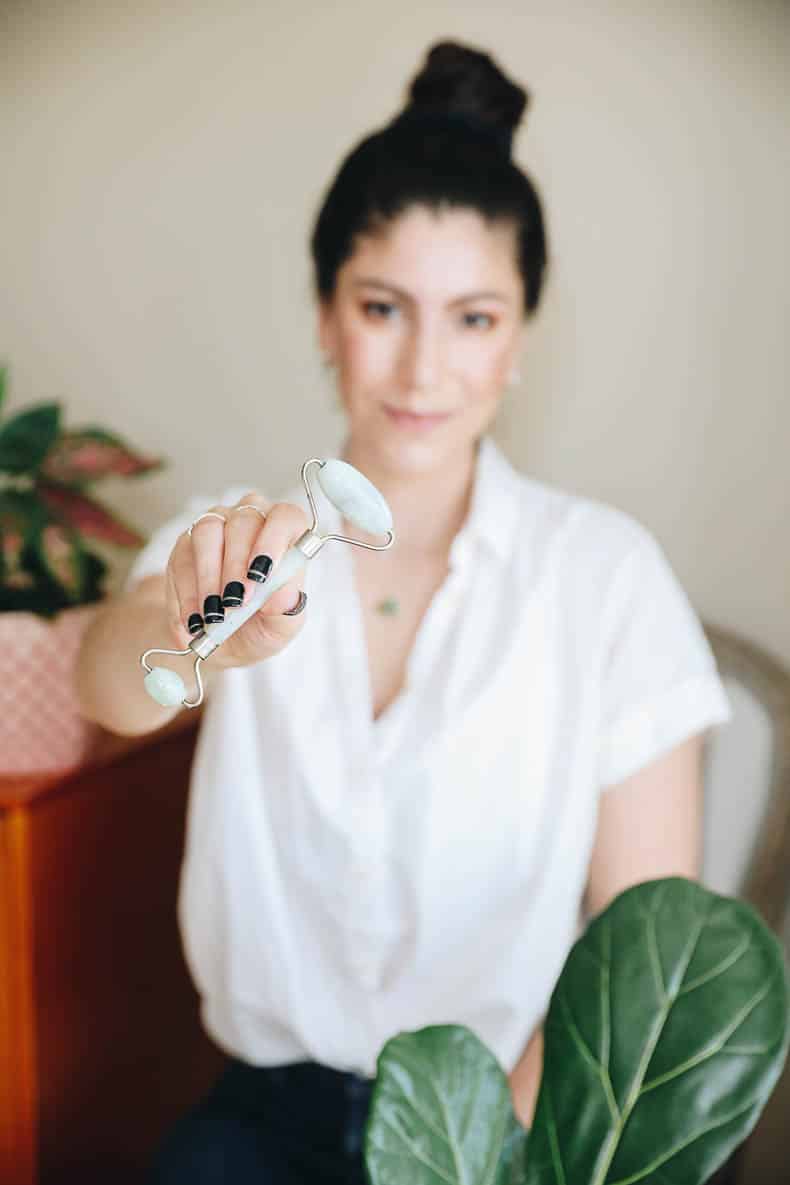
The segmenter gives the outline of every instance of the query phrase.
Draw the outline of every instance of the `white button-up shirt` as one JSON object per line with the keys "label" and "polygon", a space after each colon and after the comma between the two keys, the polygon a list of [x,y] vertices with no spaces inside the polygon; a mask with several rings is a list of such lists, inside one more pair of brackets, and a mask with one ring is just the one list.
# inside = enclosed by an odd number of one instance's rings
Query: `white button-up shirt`
{"label": "white button-up shirt", "polygon": [[[449,574],[428,607],[410,656],[404,690],[374,722],[363,621],[349,546],[331,541],[306,568],[308,606],[303,631],[278,657],[220,674],[208,692],[193,769],[179,912],[187,960],[202,998],[203,1022],[220,1047],[253,1064],[275,1064],[307,1058],[373,1076],[382,1045],[398,1032],[438,1023],[465,1023],[486,1043],[509,1073],[540,1020],[578,927],[601,793],[692,734],[729,718],[728,703],[702,628],[659,546],[644,526],[617,509],[518,475],[489,437],[480,444],[470,515],[452,544]],[[155,533],[134,563],[127,583],[164,567],[178,533],[209,504],[233,504],[250,488],[238,485],[215,497],[199,497]],[[319,493],[323,525],[337,531],[340,517]],[[308,506],[301,486],[285,499]]]}

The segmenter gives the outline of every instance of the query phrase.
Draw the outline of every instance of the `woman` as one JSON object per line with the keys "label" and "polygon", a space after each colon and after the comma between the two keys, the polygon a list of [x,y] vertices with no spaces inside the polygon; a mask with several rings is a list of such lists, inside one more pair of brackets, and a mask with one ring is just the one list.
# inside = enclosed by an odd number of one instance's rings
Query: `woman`
{"label": "woman", "polygon": [[[163,1183],[363,1180],[361,1140],[378,1051],[392,1035],[434,1023],[466,1023],[488,1044],[508,1073],[517,1114],[528,1124],[541,1071],[541,1018],[584,909],[594,915],[626,886],[656,875],[697,875],[703,730],[727,718],[728,707],[700,626],[655,540],[629,515],[516,474],[487,434],[524,345],[525,325],[538,304],[546,255],[540,204],[531,183],[510,160],[510,143],[527,98],[486,56],[449,42],[433,47],[402,114],[348,155],[326,197],[312,237],[321,348],[335,374],[347,421],[342,455],[379,486],[393,509],[398,543],[381,554],[334,544],[211,657],[205,710],[194,768],[179,914],[188,961],[202,998],[205,1028],[233,1060],[212,1094],[167,1139],[151,1179]],[[238,487],[211,504],[199,499],[158,531],[136,561],[124,599],[102,610],[82,648],[78,684],[85,714],[117,732],[141,733],[162,725],[169,714],[144,696],[137,656],[151,644],[186,646],[190,632],[219,617],[267,573],[308,524],[301,488],[274,506],[259,491]],[[330,525],[355,533],[329,511]]]}

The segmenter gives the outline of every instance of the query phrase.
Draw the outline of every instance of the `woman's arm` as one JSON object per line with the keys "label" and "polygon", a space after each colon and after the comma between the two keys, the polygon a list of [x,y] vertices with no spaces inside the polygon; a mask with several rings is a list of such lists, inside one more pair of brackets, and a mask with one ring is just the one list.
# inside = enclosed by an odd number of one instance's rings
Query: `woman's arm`
{"label": "woman's arm", "polygon": [[677,875],[694,878],[701,872],[701,859],[703,775],[702,764],[704,732],[691,737],[621,782],[608,788],[601,796],[596,834],[590,863],[586,899],[587,912],[592,917],[599,913],[623,890],[639,882],[665,876]]}
{"label": "woman's arm", "polygon": [[[702,760],[704,732],[688,739],[620,783],[608,787],[602,795],[585,899],[588,915],[593,916],[600,912],[624,889],[642,881],[670,875],[698,877],[701,866],[701,844],[703,779]],[[508,1079],[517,1117],[525,1127],[531,1124],[542,1072],[543,1038],[542,1029],[537,1029]]]}

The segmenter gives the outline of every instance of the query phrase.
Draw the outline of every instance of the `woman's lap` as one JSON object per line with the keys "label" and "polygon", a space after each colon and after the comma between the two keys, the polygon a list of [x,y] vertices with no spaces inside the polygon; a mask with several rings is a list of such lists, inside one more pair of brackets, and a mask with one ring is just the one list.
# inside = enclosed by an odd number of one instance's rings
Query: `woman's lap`
{"label": "woman's lap", "polygon": [[235,1117],[204,1113],[198,1110],[182,1119],[165,1139],[148,1180],[148,1185],[223,1185],[228,1181],[238,1185],[285,1185],[296,1179],[280,1156],[275,1145],[254,1123]]}
{"label": "woman's lap", "polygon": [[252,1067],[233,1060],[204,1101],[182,1118],[164,1138],[145,1185],[292,1185],[365,1181],[362,1159],[362,1140],[372,1085],[370,1081],[309,1062],[277,1067]]}

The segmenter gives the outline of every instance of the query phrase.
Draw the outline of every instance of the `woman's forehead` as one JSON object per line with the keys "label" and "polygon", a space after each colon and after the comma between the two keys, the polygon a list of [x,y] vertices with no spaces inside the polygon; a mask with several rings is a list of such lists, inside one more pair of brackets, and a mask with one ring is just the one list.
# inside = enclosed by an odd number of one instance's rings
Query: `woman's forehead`
{"label": "woman's forehead", "polygon": [[497,290],[509,294],[519,291],[520,279],[517,267],[515,229],[511,223],[501,222],[488,223],[476,210],[450,208],[435,212],[424,207],[413,207],[373,232],[358,236],[353,254],[343,267],[345,283],[357,288],[362,280],[393,285],[417,297],[421,295],[454,296],[462,292]]}

